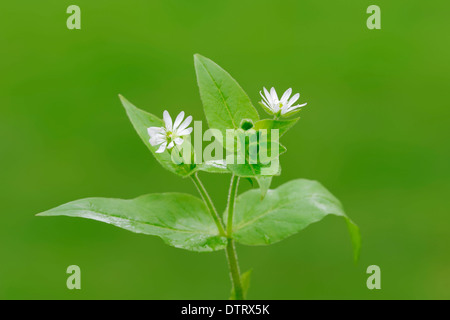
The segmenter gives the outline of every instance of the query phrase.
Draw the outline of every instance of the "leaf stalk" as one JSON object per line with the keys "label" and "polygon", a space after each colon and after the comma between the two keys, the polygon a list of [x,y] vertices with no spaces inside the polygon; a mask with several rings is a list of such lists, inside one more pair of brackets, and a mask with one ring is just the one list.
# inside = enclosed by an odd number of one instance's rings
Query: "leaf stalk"
{"label": "leaf stalk", "polygon": [[228,200],[228,204],[227,231],[228,241],[226,249],[226,254],[230,272],[230,275],[234,290],[234,298],[237,300],[244,300],[244,294],[241,279],[237,254],[235,247],[234,240],[232,239],[233,225],[233,219],[236,199],[239,181],[239,176],[233,175],[231,179]]}
{"label": "leaf stalk", "polygon": [[198,176],[196,172],[194,174],[190,176],[193,182],[197,188],[201,196],[211,215],[218,229],[221,236],[226,236],[225,230],[221,219],[208,193]]}

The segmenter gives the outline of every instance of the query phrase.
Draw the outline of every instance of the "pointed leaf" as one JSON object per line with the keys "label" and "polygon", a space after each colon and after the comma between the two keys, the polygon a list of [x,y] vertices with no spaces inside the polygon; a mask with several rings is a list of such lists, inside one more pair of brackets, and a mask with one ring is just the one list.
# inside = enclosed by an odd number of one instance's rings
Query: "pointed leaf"
{"label": "pointed leaf", "polygon": [[160,164],[166,169],[174,173],[184,177],[188,176],[193,173],[194,165],[178,164],[172,160],[171,153],[167,150],[162,153],[155,153],[159,146],[152,146],[149,141],[150,138],[147,129],[150,127],[163,127],[165,122],[152,114],[142,110],[136,107],[125,98],[119,94],[120,99],[133,126],[144,143],[149,149]]}
{"label": "pointed leaf", "polygon": [[278,242],[302,230],[311,224],[319,221],[329,214],[343,217],[346,221],[353,245],[355,261],[358,258],[361,240],[358,227],[345,215],[341,203],[325,188],[319,182],[303,179],[297,179],[284,184],[276,189],[268,191],[263,201],[258,190],[250,190],[237,197],[234,221],[233,237],[238,243],[249,245],[266,245]]}
{"label": "pointed leaf", "polygon": [[205,114],[210,128],[220,129],[225,137],[226,129],[238,129],[241,122],[244,118],[254,122],[258,120],[259,116],[246,93],[234,79],[223,69],[211,60],[196,53],[194,57],[195,66],[200,94],[203,104]]}
{"label": "pointed leaf", "polygon": [[129,200],[105,198],[88,198],[70,202],[38,214],[40,216],[64,216],[85,218],[104,222],[137,233],[141,233],[160,237],[169,245],[175,247],[193,251],[212,251],[224,249],[227,242],[226,238],[219,236],[217,227],[202,201],[192,195],[175,193],[165,193],[161,194],[148,194]]}
{"label": "pointed leaf", "polygon": [[255,130],[266,129],[268,133],[269,134],[270,134],[270,130],[275,129],[279,130],[279,137],[280,137],[288,130],[294,125],[295,125],[300,118],[294,118],[296,119],[288,120],[282,120],[266,119],[260,120],[255,123],[254,128]]}
{"label": "pointed leaf", "polygon": [[259,185],[261,194],[261,199],[263,199],[267,193],[270,187],[272,179],[272,176],[256,176],[255,178],[257,181]]}

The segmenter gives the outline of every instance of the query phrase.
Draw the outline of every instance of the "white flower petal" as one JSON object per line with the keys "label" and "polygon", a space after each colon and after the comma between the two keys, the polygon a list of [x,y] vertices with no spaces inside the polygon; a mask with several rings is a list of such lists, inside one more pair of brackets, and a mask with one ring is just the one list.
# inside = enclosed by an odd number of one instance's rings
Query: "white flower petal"
{"label": "white flower petal", "polygon": [[163,117],[165,124],[165,126],[168,131],[172,131],[172,118],[170,116],[168,111],[166,109],[163,113]]}
{"label": "white flower petal", "polygon": [[271,106],[270,106],[266,103],[263,101],[262,102],[268,109],[273,110]]}
{"label": "white flower petal", "polygon": [[271,95],[265,87],[263,87],[264,92],[267,100],[270,105],[272,103],[272,99]]}
{"label": "white flower petal", "polygon": [[180,136],[184,136],[188,135],[192,132],[193,128],[191,126],[190,128],[184,129],[180,131],[177,131],[177,135]]}
{"label": "white flower petal", "polygon": [[285,114],[289,108],[290,107],[286,104],[287,105],[283,105],[280,110],[281,112],[281,114]]}
{"label": "white flower petal", "polygon": [[178,127],[182,121],[184,117],[185,114],[184,111],[181,111],[176,118],[176,119],[173,125],[173,131],[175,131]]}
{"label": "white flower petal", "polygon": [[172,140],[167,147],[167,149],[170,149],[174,147],[174,143]]}
{"label": "white flower petal", "polygon": [[262,93],[260,90],[260,94],[263,99],[262,102],[266,104],[266,106],[270,104],[269,103],[267,99]]}
{"label": "white flower petal", "polygon": [[286,105],[282,107],[281,110],[281,115],[283,115],[293,110],[294,109],[295,109],[294,107],[290,107],[287,105]]}
{"label": "white flower petal", "polygon": [[192,120],[192,116],[188,116],[178,128],[178,132],[182,131],[187,127],[189,126]]}
{"label": "white flower petal", "polygon": [[152,136],[149,141],[152,146],[158,145],[166,141],[166,139],[164,135],[154,135],[156,136]]}
{"label": "white flower petal", "polygon": [[303,104],[289,107],[285,109],[283,107],[281,114],[283,114],[283,115],[290,112],[305,106],[306,105],[308,104],[306,103]]}
{"label": "white flower petal", "polygon": [[288,106],[289,107],[299,99],[300,95],[301,94],[297,93],[293,96],[292,97],[287,104]]}
{"label": "white flower petal", "polygon": [[182,144],[184,140],[181,138],[179,137],[174,140],[175,144],[180,145]]}
{"label": "white flower petal", "polygon": [[306,105],[306,103],[301,105],[292,106],[300,97],[300,93],[297,93],[291,97],[292,92],[292,88],[288,88],[283,94],[280,100],[274,87],[271,87],[270,92],[263,86],[263,90],[259,92],[262,98],[261,104],[270,110],[275,114],[281,111],[281,114],[285,114],[289,112],[293,111]]}
{"label": "white flower petal", "polygon": [[278,97],[276,91],[274,87],[272,87],[270,91],[270,92],[272,99],[273,103],[277,103],[279,102]]}
{"label": "white flower petal", "polygon": [[294,110],[292,109],[297,109],[303,107],[307,105],[307,103],[304,103],[304,104],[293,106],[288,109]]}
{"label": "white flower petal", "polygon": [[166,142],[166,136],[164,135],[156,135],[150,138],[150,143],[153,145],[158,145],[164,142],[165,140]]}
{"label": "white flower petal", "polygon": [[165,142],[158,148],[159,149],[154,152],[156,153],[161,153],[165,151],[167,144],[167,142]]}
{"label": "white flower petal", "polygon": [[292,88],[290,88],[286,90],[282,96],[280,101],[283,105],[286,104],[292,92]]}
{"label": "white flower petal", "polygon": [[267,108],[272,109],[272,107],[268,107],[271,105],[269,101],[268,101],[266,97],[265,97],[261,94],[261,90],[259,93],[260,93],[262,98],[263,98],[261,102],[264,103],[264,104]]}
{"label": "white flower petal", "polygon": [[147,130],[150,137],[151,137],[158,134],[163,134],[164,132],[164,128],[160,127],[149,127]]}

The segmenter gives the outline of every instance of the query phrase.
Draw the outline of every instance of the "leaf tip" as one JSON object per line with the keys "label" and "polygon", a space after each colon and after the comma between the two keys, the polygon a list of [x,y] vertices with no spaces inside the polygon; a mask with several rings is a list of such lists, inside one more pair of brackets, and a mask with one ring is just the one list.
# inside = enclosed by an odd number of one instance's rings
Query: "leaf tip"
{"label": "leaf tip", "polygon": [[200,59],[205,57],[201,55],[202,54],[196,53],[194,55],[194,59]]}
{"label": "leaf tip", "polygon": [[118,96],[122,103],[125,101],[127,101],[125,97],[121,94],[118,94]]}
{"label": "leaf tip", "polygon": [[203,57],[203,56],[198,53],[195,53],[193,57],[194,57],[194,64],[197,65]]}
{"label": "leaf tip", "polygon": [[120,94],[118,95],[123,107],[124,107],[127,113],[128,113],[130,109],[133,109],[134,105],[133,105],[122,95]]}
{"label": "leaf tip", "polygon": [[361,235],[359,227],[350,219],[347,218],[346,220],[351,239],[353,250],[353,256],[355,266],[358,263],[360,255],[361,247]]}

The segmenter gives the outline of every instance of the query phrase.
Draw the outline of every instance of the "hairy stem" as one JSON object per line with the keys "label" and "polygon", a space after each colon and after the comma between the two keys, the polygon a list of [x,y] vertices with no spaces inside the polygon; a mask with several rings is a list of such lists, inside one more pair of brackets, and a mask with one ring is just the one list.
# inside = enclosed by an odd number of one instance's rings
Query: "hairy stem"
{"label": "hairy stem", "polygon": [[239,181],[239,177],[233,175],[231,180],[228,201],[227,233],[228,241],[226,250],[226,254],[228,262],[230,272],[230,276],[232,281],[233,286],[236,300],[244,300],[244,294],[242,286],[239,267],[237,253],[235,247],[234,240],[232,239],[233,223],[233,219],[235,206],[235,202]]}
{"label": "hairy stem", "polygon": [[226,253],[231,279],[235,294],[235,300],[244,300],[244,294],[241,281],[238,260],[234,242],[232,238],[233,218],[238,185],[239,181],[239,177],[233,175],[231,181],[227,208],[228,206],[227,232],[226,233],[221,219],[210,197],[202,183],[198,177],[197,173],[191,175],[191,177],[209,211],[215,222],[218,228],[220,235],[225,236],[228,238]]}
{"label": "hairy stem", "polygon": [[229,238],[226,249],[226,254],[231,278],[235,294],[235,300],[244,300],[244,294],[241,281],[239,268],[238,259],[233,239]]}
{"label": "hairy stem", "polygon": [[231,181],[228,199],[228,207],[227,228],[227,235],[230,239],[231,238],[233,227],[233,220],[235,205],[235,200],[236,198],[239,181],[239,177],[233,175]]}
{"label": "hairy stem", "polygon": [[221,236],[226,236],[225,230],[221,219],[217,212],[211,199],[204,186],[198,177],[197,173],[194,173],[194,174],[190,176],[198,190],[213,219],[216,224],[218,229]]}

